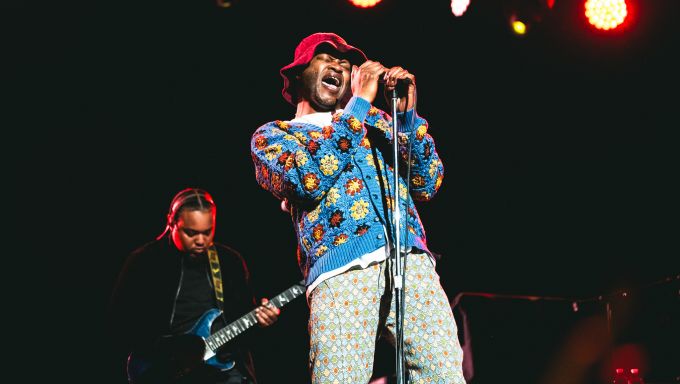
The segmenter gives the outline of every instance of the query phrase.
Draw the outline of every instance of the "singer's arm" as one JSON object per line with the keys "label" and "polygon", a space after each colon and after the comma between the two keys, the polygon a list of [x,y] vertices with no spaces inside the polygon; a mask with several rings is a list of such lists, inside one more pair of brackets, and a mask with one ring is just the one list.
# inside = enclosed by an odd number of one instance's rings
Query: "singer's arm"
{"label": "singer's arm", "polygon": [[[406,167],[406,162],[409,155],[409,144],[411,147],[411,169],[409,185],[414,200],[423,201],[430,200],[437,192],[443,180],[444,168],[435,147],[434,139],[428,132],[428,122],[417,114],[414,108],[416,95],[415,76],[401,67],[393,67],[385,70],[381,79],[385,84],[385,92],[393,90],[398,83],[408,84],[407,97],[400,98],[398,105],[398,121],[399,149],[402,167]],[[375,111],[371,110],[365,124],[373,126],[381,126],[379,120],[388,121],[391,130],[392,122],[390,116],[382,111]],[[404,112],[400,112],[407,103],[409,108]]]}
{"label": "singer's arm", "polygon": [[[400,168],[406,170],[409,146],[412,142],[411,151],[411,174],[409,187],[415,200],[426,201],[432,198],[437,192],[443,180],[444,168],[435,147],[435,141],[428,132],[429,123],[412,109],[404,113],[398,113],[398,126],[400,161]],[[369,110],[366,125],[385,130],[393,130],[392,120],[386,112],[374,107]]]}
{"label": "singer's arm", "polygon": [[322,128],[307,124],[276,121],[265,124],[256,130],[251,139],[251,153],[254,163],[257,181],[260,185],[280,199],[286,198],[292,202],[315,202],[320,200],[334,184],[342,171],[347,165],[366,134],[366,129],[363,123],[370,107],[370,103],[360,97],[352,97],[341,113],[336,113],[333,117],[332,124]]}
{"label": "singer's arm", "polygon": [[411,171],[409,183],[414,200],[423,201],[429,200],[436,194],[440,187],[443,180],[444,172],[444,168],[441,160],[436,150],[434,140],[428,132],[428,122],[412,110],[403,115],[406,121],[410,121],[412,117],[414,123],[411,130],[407,131],[406,124],[402,125],[404,131],[398,125],[399,145],[399,150],[403,166],[406,166],[406,161],[408,157],[408,149],[410,143],[411,145]]}

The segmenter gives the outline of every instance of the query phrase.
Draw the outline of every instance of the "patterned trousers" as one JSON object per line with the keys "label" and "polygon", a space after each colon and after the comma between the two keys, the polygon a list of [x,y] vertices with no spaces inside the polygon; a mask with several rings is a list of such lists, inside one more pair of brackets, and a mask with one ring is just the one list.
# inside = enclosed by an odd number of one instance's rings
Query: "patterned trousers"
{"label": "patterned trousers", "polygon": [[[364,269],[353,269],[324,281],[312,291],[309,298],[310,308],[309,328],[310,340],[310,369],[313,384],[366,384],[371,378],[377,337],[384,336],[394,344],[395,326],[395,305],[388,282],[391,275],[384,261]],[[448,299],[439,282],[439,277],[427,254],[409,254],[406,259],[406,276],[403,332],[404,336],[404,355],[409,383],[446,383],[465,384],[462,369],[462,351],[457,336],[457,328]]]}

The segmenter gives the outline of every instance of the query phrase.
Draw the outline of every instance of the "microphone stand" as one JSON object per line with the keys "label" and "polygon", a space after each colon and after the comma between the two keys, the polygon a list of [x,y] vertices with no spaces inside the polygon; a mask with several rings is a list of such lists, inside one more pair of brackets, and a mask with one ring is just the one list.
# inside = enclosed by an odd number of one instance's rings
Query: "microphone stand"
{"label": "microphone stand", "polygon": [[404,297],[404,292],[405,274],[403,270],[403,260],[401,256],[400,221],[399,180],[398,120],[397,111],[398,101],[397,86],[391,91],[392,111],[393,133],[393,157],[394,161],[393,170],[393,193],[394,197],[393,204],[393,230],[394,248],[391,252],[394,258],[393,280],[395,286],[393,287],[395,302],[395,328],[396,374],[397,384],[405,384],[405,365],[403,339]]}

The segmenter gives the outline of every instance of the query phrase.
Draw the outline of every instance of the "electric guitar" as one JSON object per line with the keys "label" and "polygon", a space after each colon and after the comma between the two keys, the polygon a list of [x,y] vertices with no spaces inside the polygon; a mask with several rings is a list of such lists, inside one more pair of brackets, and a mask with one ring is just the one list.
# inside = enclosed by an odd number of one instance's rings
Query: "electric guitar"
{"label": "electric guitar", "polygon": [[[146,384],[160,382],[176,382],[205,363],[221,371],[231,370],[235,365],[234,361],[218,361],[216,354],[219,348],[223,346],[237,336],[257,323],[255,309],[210,335],[212,322],[223,312],[218,309],[212,309],[205,312],[196,322],[192,328],[183,335],[173,336],[163,336],[162,344],[180,346],[184,348],[170,348],[164,353],[151,357],[142,356],[133,352],[127,358],[127,375],[129,384]],[[269,300],[269,305],[280,308],[305,292],[304,280],[297,283]]]}

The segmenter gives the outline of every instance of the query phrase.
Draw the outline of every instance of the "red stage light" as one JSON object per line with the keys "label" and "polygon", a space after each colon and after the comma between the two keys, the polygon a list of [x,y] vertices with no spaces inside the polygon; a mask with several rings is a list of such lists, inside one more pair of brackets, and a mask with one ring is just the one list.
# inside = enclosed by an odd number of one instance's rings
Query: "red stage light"
{"label": "red stage light", "polygon": [[585,14],[590,24],[599,29],[606,30],[610,30],[615,28],[622,24],[628,14],[627,4],[625,0],[587,0],[585,3]]}

